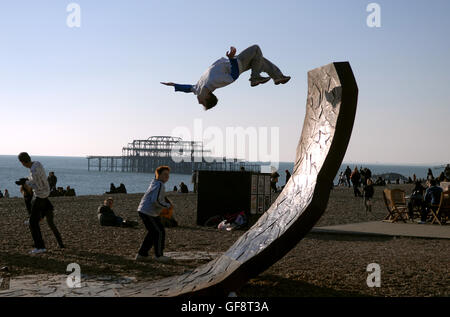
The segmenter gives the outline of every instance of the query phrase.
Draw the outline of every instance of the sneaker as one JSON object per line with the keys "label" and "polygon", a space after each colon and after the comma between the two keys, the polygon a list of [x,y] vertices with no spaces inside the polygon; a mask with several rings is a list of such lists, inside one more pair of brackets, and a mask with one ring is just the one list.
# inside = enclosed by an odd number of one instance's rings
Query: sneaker
{"label": "sneaker", "polygon": [[260,85],[258,84],[263,84],[267,82],[272,78],[268,77],[263,77],[259,76],[259,77],[252,78],[250,79],[251,83],[251,87],[254,87]]}
{"label": "sneaker", "polygon": [[46,252],[46,249],[35,249],[37,248],[34,249],[28,253],[32,254],[37,254]]}
{"label": "sneaker", "polygon": [[284,76],[282,77],[274,80],[275,85],[284,84],[288,82],[291,78],[290,76]]}
{"label": "sneaker", "polygon": [[148,256],[144,256],[137,254],[135,258],[136,261],[143,262],[149,262],[151,259],[152,258]]}
{"label": "sneaker", "polygon": [[172,261],[172,259],[168,257],[164,256],[159,256],[161,257],[155,257],[155,259],[157,262],[164,263],[168,263]]}
{"label": "sneaker", "polygon": [[24,223],[25,225],[29,225],[29,220],[25,220]]}
{"label": "sneaker", "polygon": [[426,224],[426,221],[421,221],[419,222],[417,223],[419,224]]}

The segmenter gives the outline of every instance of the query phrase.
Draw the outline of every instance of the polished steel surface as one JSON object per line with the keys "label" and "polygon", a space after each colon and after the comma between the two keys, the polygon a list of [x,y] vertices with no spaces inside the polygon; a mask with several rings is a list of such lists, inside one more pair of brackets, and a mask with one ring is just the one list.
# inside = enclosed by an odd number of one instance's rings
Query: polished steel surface
{"label": "polished steel surface", "polygon": [[308,92],[305,117],[301,136],[297,148],[295,166],[291,178],[280,195],[265,214],[220,257],[198,268],[191,272],[161,280],[144,287],[139,296],[178,296],[207,295],[225,295],[240,288],[251,278],[256,276],[274,264],[294,247],[311,229],[326,209],[333,179],[337,173],[346,151],[352,130],[356,111],[358,88],[348,61],[340,63],[332,63],[308,72]]}

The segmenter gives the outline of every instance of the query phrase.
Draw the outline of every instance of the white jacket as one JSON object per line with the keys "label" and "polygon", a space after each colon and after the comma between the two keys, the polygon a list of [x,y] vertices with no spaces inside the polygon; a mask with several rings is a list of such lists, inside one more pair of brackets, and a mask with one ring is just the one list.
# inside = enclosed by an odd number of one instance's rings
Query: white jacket
{"label": "white jacket", "polygon": [[[192,86],[192,92],[197,96],[201,94],[203,88],[205,87],[212,92],[216,89],[221,88],[230,84],[235,81],[231,75],[231,64],[229,59],[223,57],[213,63],[203,74],[197,83],[198,84]],[[240,69],[241,69],[239,58],[237,61]]]}

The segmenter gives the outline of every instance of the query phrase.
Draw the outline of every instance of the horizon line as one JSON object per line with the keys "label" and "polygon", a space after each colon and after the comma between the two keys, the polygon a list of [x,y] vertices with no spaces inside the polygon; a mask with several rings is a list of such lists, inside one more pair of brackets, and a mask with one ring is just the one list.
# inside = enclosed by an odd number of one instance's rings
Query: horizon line
{"label": "horizon line", "polygon": [[[404,166],[416,166],[423,167],[432,166],[433,168],[438,167],[444,166],[450,163],[439,162],[425,163],[411,163],[402,162],[404,163],[395,162],[397,163],[390,162],[382,163],[378,161],[374,162],[370,162],[348,161],[344,161],[340,164],[343,165],[381,165]],[[62,157],[69,158],[86,158],[89,156],[67,155],[32,155],[35,157],[53,157],[64,158]],[[295,164],[295,161],[278,161],[277,163],[286,163]],[[255,161],[246,161],[252,163],[269,163],[271,162]],[[0,154],[0,156],[12,156],[16,157],[16,154]],[[105,156],[111,156],[110,154]]]}

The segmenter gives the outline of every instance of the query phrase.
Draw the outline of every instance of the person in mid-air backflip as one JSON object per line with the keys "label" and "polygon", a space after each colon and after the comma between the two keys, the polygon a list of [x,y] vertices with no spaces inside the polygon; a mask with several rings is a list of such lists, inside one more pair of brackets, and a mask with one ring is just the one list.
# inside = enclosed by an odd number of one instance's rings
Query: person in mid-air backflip
{"label": "person in mid-air backflip", "polygon": [[[206,111],[217,105],[218,100],[213,93],[214,90],[228,85],[232,83],[244,72],[251,69],[250,83],[252,87],[268,82],[272,78],[274,81],[275,85],[287,83],[291,77],[283,75],[279,68],[267,59],[263,57],[261,49],[258,45],[253,45],[243,51],[235,57],[237,48],[231,47],[229,52],[225,53],[228,59],[222,57],[211,65],[200,78],[196,85],[182,85],[169,82],[161,82],[161,84],[175,87],[175,91],[180,91],[188,93],[192,92],[197,96],[198,102],[204,106]],[[271,77],[264,77],[260,76],[261,71],[266,73]]]}

